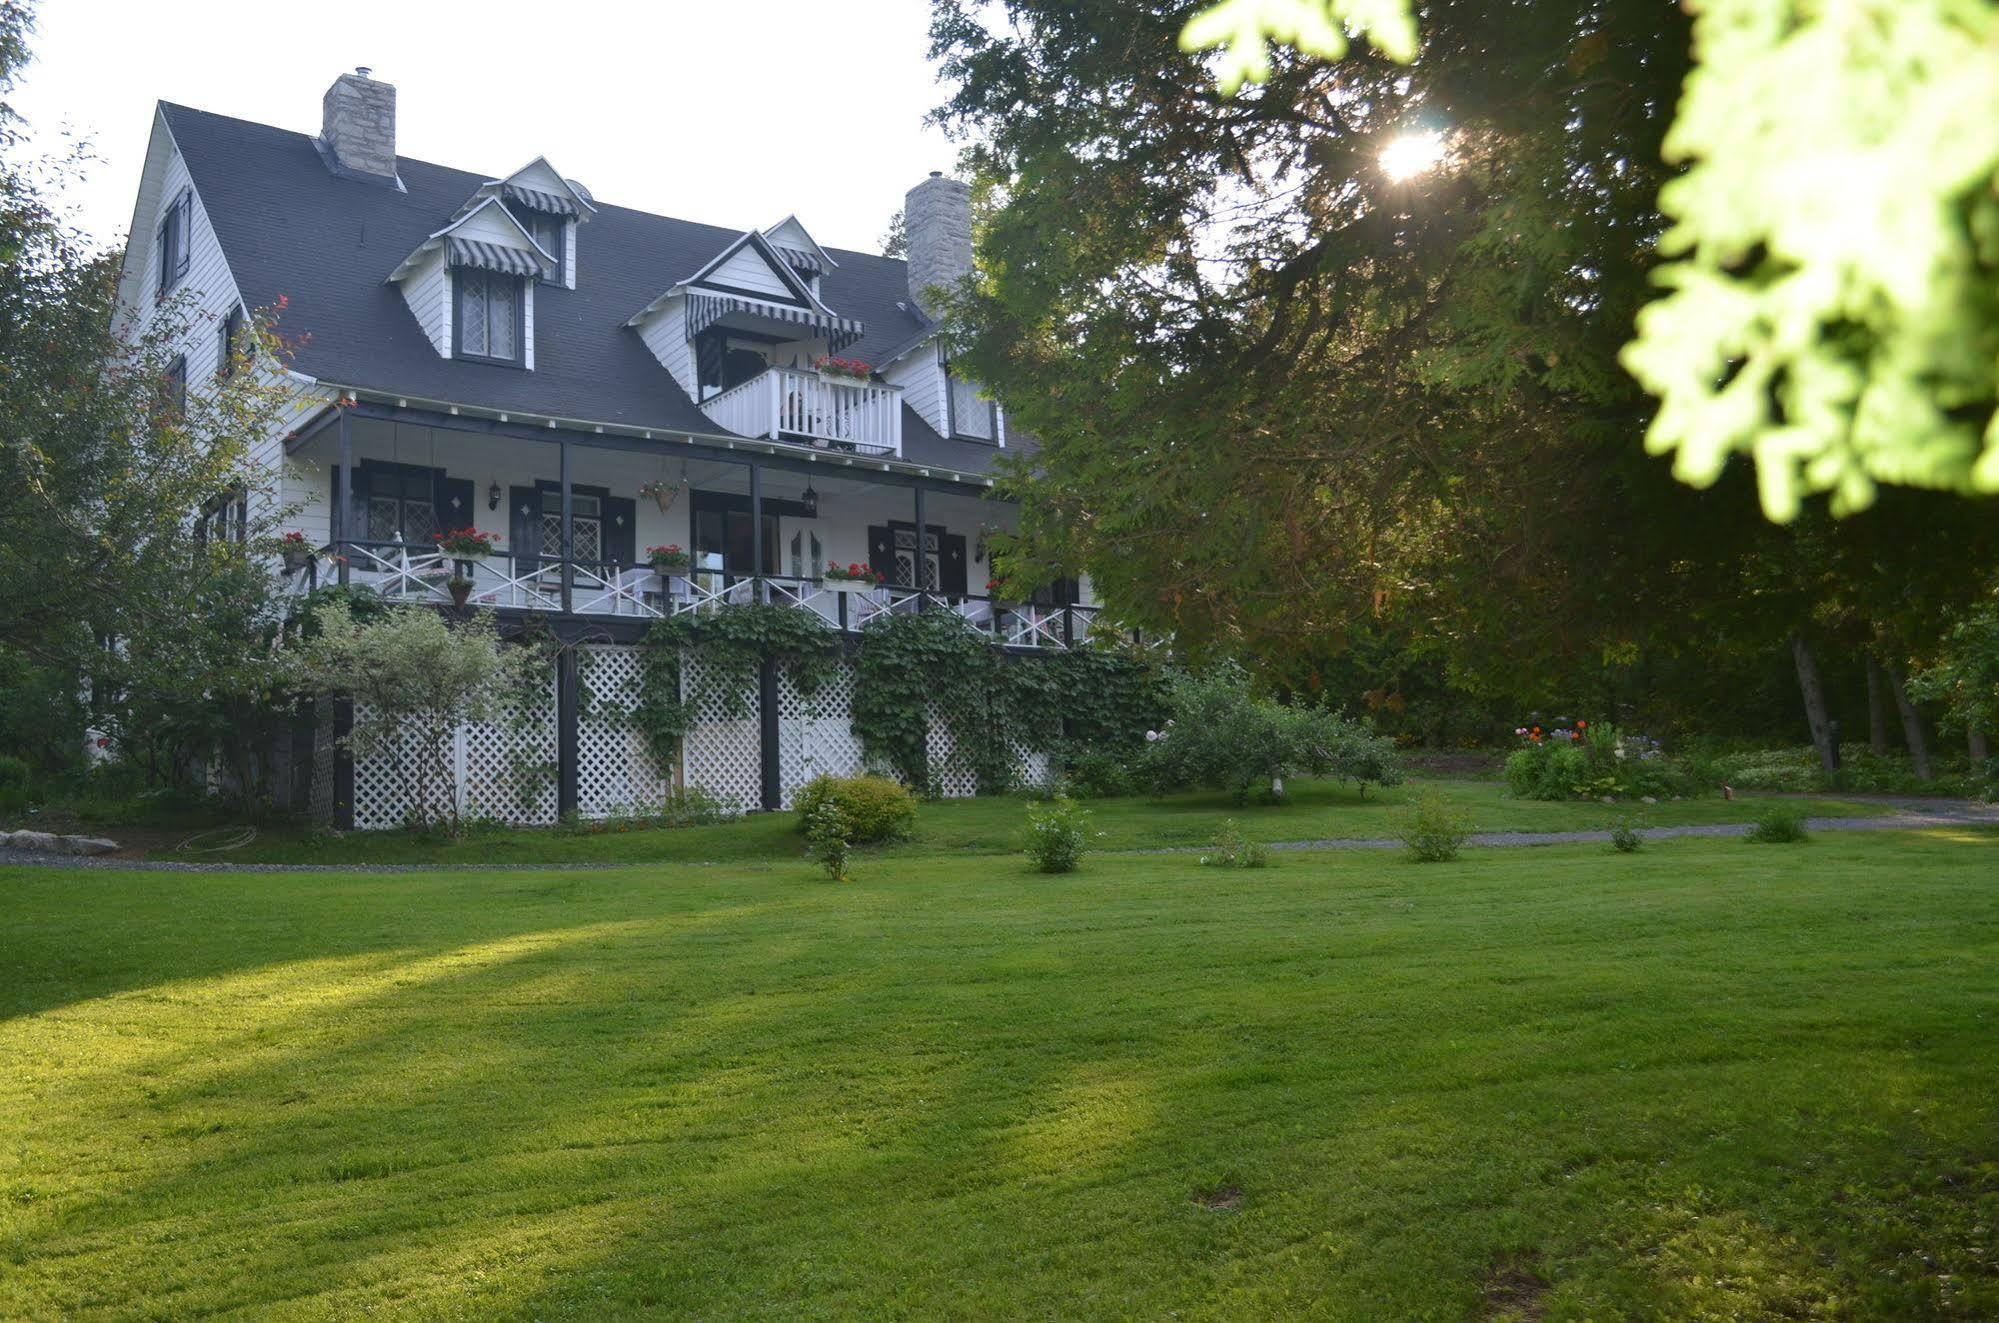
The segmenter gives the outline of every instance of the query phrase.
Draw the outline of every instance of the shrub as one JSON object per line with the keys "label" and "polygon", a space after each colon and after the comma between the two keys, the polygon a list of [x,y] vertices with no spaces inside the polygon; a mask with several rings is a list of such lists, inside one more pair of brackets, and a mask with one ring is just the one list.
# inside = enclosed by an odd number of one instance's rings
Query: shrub
{"label": "shrub", "polygon": [[30,769],[26,761],[20,758],[9,755],[0,755],[0,790],[10,790],[25,787],[29,781]]}
{"label": "shrub", "polygon": [[845,868],[851,852],[849,825],[837,801],[827,798],[821,800],[804,819],[809,855],[820,863],[834,882],[848,881]]}
{"label": "shrub", "polygon": [[1231,819],[1225,822],[1210,850],[1202,855],[1199,862],[1204,865],[1220,867],[1261,868],[1268,866],[1269,856],[1265,847],[1244,838],[1235,820]]}
{"label": "shrub", "polygon": [[1446,862],[1455,860],[1471,833],[1471,817],[1467,811],[1454,807],[1438,790],[1431,789],[1412,802],[1399,830],[1399,837],[1408,848],[1414,859],[1420,862]]}
{"label": "shrub", "polygon": [[1808,840],[1805,810],[1798,805],[1786,803],[1772,803],[1762,810],[1746,839],[1753,843],[1797,843]]}
{"label": "shrub", "polygon": [[1133,794],[1137,788],[1137,779],[1127,759],[1115,750],[1098,746],[1074,746],[1068,751],[1066,780],[1071,792],[1080,798],[1113,798]]}
{"label": "shrub", "polygon": [[670,792],[666,797],[659,816],[662,825],[670,827],[706,826],[741,816],[741,809],[733,802],[724,800],[699,786],[690,786]]}
{"label": "shrub", "polygon": [[799,792],[793,804],[800,816],[800,829],[809,832],[813,816],[823,804],[830,802],[838,807],[850,843],[875,843],[904,839],[911,833],[918,800],[908,788],[888,777],[873,775],[838,777],[823,774],[808,782]]}
{"label": "shrub", "polygon": [[1634,853],[1640,850],[1643,844],[1643,835],[1633,820],[1627,817],[1617,820],[1610,829],[1610,843],[1615,851],[1621,853]]}
{"label": "shrub", "polygon": [[1224,663],[1203,676],[1180,676],[1173,685],[1169,704],[1173,714],[1165,729],[1150,735],[1139,767],[1143,781],[1156,792],[1208,785],[1231,792],[1238,803],[1246,802],[1251,789],[1265,785],[1272,800],[1281,798],[1283,778],[1299,774],[1330,776],[1361,784],[1398,785],[1402,776],[1391,742],[1356,721],[1328,709],[1283,704],[1252,694],[1247,674],[1233,663]]}
{"label": "shrub", "polygon": [[1068,798],[1057,798],[1045,806],[1029,805],[1026,852],[1040,872],[1054,874],[1075,871],[1084,852],[1090,814]]}
{"label": "shrub", "polygon": [[1654,797],[1699,793],[1701,780],[1665,754],[1656,741],[1644,736],[1625,733],[1612,726],[1580,723],[1573,729],[1520,728],[1525,743],[1508,755],[1504,774],[1509,794],[1517,798],[1551,801],[1578,799]]}

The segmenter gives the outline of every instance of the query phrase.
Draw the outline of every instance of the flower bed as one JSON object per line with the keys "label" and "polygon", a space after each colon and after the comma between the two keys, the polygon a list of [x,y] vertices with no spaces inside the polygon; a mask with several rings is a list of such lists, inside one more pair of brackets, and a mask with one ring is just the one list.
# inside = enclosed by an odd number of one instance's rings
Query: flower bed
{"label": "flower bed", "polygon": [[1506,760],[1505,777],[1509,793],[1518,798],[1548,801],[1679,797],[1699,793],[1702,787],[1686,767],[1666,754],[1657,741],[1641,735],[1623,733],[1611,726],[1558,718],[1546,724],[1534,723],[1515,729],[1521,744]]}

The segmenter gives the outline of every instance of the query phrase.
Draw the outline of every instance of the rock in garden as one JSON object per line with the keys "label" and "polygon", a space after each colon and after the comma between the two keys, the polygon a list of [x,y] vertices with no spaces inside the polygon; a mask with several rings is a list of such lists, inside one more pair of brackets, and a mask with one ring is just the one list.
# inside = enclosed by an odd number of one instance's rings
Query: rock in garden
{"label": "rock in garden", "polygon": [[1640,802],[1644,804],[1651,805],[1658,803],[1656,796],[1641,796]]}
{"label": "rock in garden", "polygon": [[115,852],[119,847],[118,842],[105,838],[94,838],[82,836],[67,836],[61,838],[65,852],[76,855],[85,856],[101,855]]}
{"label": "rock in garden", "polygon": [[35,831],[18,831],[11,834],[7,843],[10,848],[46,852],[54,852],[58,849],[56,836],[51,833]]}

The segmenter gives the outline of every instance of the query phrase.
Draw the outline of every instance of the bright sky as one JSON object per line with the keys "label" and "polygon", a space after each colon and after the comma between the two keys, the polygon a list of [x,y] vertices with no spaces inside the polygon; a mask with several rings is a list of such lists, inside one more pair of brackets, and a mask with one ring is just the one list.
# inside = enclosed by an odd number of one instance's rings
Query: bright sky
{"label": "bright sky", "polygon": [[398,88],[398,150],[403,155],[499,176],[541,154],[605,202],[733,227],[766,226],[795,211],[823,244],[872,251],[905,192],[933,169],[952,169],[956,148],[922,119],[946,95],[927,56],[928,0],[875,0],[843,5],[805,0],[540,0],[532,4],[405,0],[324,0],[292,6],[261,0],[40,0],[30,63],[12,99],[44,149],[59,149],[65,129],[91,140],[101,160],[66,192],[81,224],[105,242],[120,240],[128,225],[155,101],[167,100],[310,133],[319,131],[321,94],[336,75],[361,64]]}

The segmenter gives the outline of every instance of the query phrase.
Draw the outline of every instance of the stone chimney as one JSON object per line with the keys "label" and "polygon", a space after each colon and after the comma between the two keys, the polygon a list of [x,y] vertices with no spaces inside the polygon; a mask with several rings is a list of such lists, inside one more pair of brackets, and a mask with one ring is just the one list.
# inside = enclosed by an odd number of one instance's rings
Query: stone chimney
{"label": "stone chimney", "polygon": [[396,148],[396,89],[391,85],[371,79],[369,67],[358,67],[354,73],[340,75],[324,94],[322,131],[317,144],[337,170],[384,182],[393,182],[397,179]]}
{"label": "stone chimney", "polygon": [[938,316],[937,300],[929,292],[934,288],[952,288],[973,272],[970,189],[966,183],[945,177],[935,170],[906,195],[904,216],[908,282],[912,298],[927,316]]}

